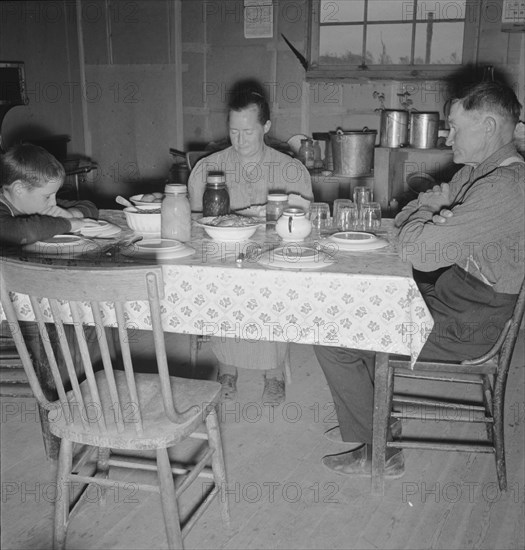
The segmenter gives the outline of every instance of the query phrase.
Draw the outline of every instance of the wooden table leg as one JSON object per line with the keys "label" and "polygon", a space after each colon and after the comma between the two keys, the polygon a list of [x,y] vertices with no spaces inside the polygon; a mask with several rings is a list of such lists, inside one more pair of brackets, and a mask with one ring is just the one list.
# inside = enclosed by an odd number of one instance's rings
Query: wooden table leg
{"label": "wooden table leg", "polygon": [[388,421],[392,403],[392,390],[393,378],[391,369],[388,368],[389,358],[389,354],[376,352],[375,369],[374,397],[373,432],[372,457],[371,493],[374,495],[384,495],[384,476],[386,444]]}

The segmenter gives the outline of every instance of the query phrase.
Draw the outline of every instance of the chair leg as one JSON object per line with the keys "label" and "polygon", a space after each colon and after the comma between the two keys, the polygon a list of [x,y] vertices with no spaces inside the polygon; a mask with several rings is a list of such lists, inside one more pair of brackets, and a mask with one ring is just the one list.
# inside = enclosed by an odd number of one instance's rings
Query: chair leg
{"label": "chair leg", "polygon": [[69,478],[72,467],[73,451],[73,442],[63,439],[62,438],[60,446],[57,469],[57,498],[55,504],[54,522],[53,545],[54,550],[63,550],[65,547],[67,529],[69,518],[69,501],[70,489]]}
{"label": "chair leg", "polygon": [[183,544],[177,500],[175,494],[175,489],[172,471],[167,449],[166,448],[157,449],[157,465],[160,490],[161,503],[163,512],[165,526],[168,542],[168,547],[170,550],[183,549]]}
{"label": "chair leg", "polygon": [[380,353],[376,353],[375,368],[374,397],[373,431],[372,454],[372,468],[371,491],[373,495],[384,496],[384,476],[386,447],[388,424],[392,404],[393,394],[393,372],[389,365],[389,358],[388,354]]}
{"label": "chair leg", "polygon": [[496,469],[500,491],[507,491],[506,461],[505,458],[504,435],[504,391],[498,392],[496,391],[494,396],[493,407],[494,424],[493,431],[494,437],[493,441],[494,445],[496,462]]}
{"label": "chair leg", "polygon": [[[482,386],[483,400],[486,412],[486,416],[493,418],[494,417],[493,404],[493,391],[489,376],[487,375],[481,375],[482,379]],[[494,442],[494,426],[493,422],[487,422],[485,424],[487,435],[487,437],[490,442]]]}
{"label": "chair leg", "polygon": [[285,356],[284,365],[285,377],[286,385],[291,385],[292,381],[291,366],[291,355],[290,344],[288,344],[287,347]]}
{"label": "chair leg", "polygon": [[227,481],[219,422],[218,419],[216,409],[212,409],[206,417],[206,425],[210,446],[213,451],[212,458],[212,468],[215,482],[219,490],[218,495],[222,520],[225,526],[229,529],[231,526],[230,518],[229,499],[227,487]]}
{"label": "chair leg", "polygon": [[194,378],[196,374],[197,359],[198,357],[199,339],[199,336],[191,334],[190,337],[190,363],[192,375]]}
{"label": "chair leg", "polygon": [[[110,448],[98,448],[97,467],[97,476],[102,478],[107,479],[109,475],[109,468]],[[100,505],[105,507],[106,503],[107,488],[103,486],[98,486],[100,489]]]}

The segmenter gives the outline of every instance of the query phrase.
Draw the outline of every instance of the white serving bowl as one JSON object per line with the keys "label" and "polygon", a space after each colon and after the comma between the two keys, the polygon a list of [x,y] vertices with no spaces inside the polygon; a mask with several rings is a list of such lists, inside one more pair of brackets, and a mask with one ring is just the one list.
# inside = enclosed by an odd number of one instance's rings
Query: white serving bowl
{"label": "white serving bowl", "polygon": [[144,207],[150,207],[154,208],[155,207],[159,208],[162,201],[162,197],[158,197],[154,202],[150,201],[143,201],[142,198],[143,198],[145,194],[140,194],[132,196],[129,199],[134,205]]}
{"label": "white serving bowl", "polygon": [[215,218],[211,217],[212,218],[202,218],[196,222],[203,227],[206,232],[213,240],[235,242],[248,240],[256,231],[261,224],[256,222],[252,224],[244,226],[216,226],[210,225],[206,222],[213,220]]}
{"label": "white serving bowl", "polygon": [[[161,216],[160,212],[149,212],[145,209],[138,210],[134,208],[128,207],[124,209],[127,225],[136,232],[146,236],[156,237],[160,237],[161,233]],[[157,204],[157,211],[161,206]]]}

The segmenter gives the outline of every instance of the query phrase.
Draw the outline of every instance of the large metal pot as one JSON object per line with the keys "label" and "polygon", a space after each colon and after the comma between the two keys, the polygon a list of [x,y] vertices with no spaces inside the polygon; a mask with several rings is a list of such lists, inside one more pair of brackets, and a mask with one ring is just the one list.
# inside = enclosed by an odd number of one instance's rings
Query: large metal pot
{"label": "large metal pot", "polygon": [[435,148],[437,145],[439,126],[439,112],[411,112],[410,116],[409,145],[414,148],[422,149]]}
{"label": "large metal pot", "polygon": [[405,146],[408,144],[408,111],[405,110],[381,109],[380,128],[380,145],[383,147],[389,147],[393,148]]}
{"label": "large metal pot", "polygon": [[374,148],[377,134],[377,130],[370,130],[366,127],[361,130],[355,130],[345,131],[338,129],[334,132],[330,132],[334,170],[334,174],[343,176],[356,177],[368,175],[373,170]]}

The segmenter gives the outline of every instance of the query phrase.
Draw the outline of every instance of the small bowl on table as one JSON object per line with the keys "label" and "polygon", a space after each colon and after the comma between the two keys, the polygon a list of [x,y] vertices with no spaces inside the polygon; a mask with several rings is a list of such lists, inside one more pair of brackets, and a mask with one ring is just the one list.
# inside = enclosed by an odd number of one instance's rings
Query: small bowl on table
{"label": "small bowl on table", "polygon": [[161,222],[160,203],[155,205],[139,206],[136,208],[128,207],[124,208],[124,212],[127,224],[132,230],[145,236],[160,237],[161,233]]}
{"label": "small bowl on table", "polygon": [[220,241],[233,242],[240,242],[248,240],[262,223],[255,220],[246,221],[245,225],[226,226],[222,225],[211,225],[217,219],[214,217],[205,217],[196,221],[212,239]]}
{"label": "small bowl on table", "polygon": [[129,201],[132,202],[135,206],[150,207],[156,207],[160,208],[160,205],[162,201],[164,194],[159,192],[153,193],[140,194],[129,197]]}

